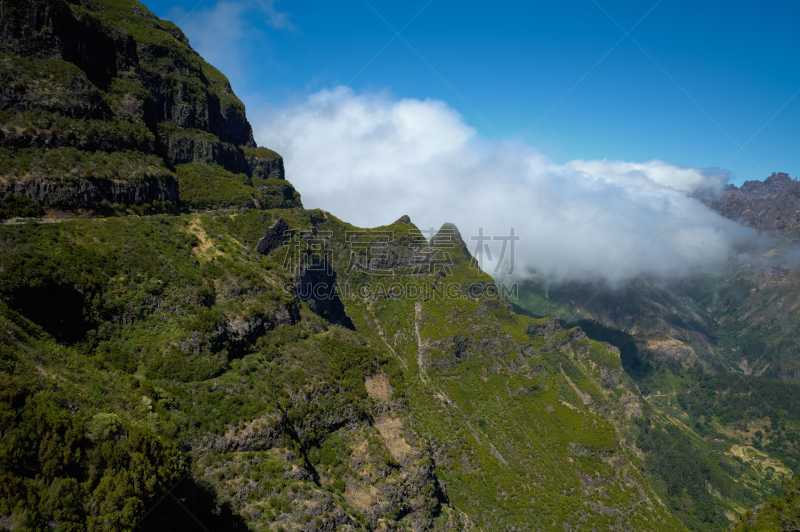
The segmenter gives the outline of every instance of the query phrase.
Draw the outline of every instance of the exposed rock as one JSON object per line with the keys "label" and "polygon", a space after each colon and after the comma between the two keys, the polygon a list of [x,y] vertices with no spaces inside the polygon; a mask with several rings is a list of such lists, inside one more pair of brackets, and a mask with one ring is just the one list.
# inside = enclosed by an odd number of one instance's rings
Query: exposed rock
{"label": "exposed rock", "polygon": [[302,204],[300,199],[300,195],[288,181],[282,180],[271,180],[265,181],[260,184],[255,180],[256,184],[255,189],[260,207],[264,209],[277,208],[302,208]]}
{"label": "exposed rock", "polygon": [[[188,40],[175,25],[160,20],[136,2],[55,2],[44,0],[23,0],[5,8],[0,19],[0,109],[29,113],[18,127],[2,127],[0,145],[16,150],[27,148],[77,148],[84,151],[124,152],[130,160],[142,154],[163,157],[166,170],[189,162],[213,165],[263,181],[285,180],[282,157],[270,150],[256,147],[242,102],[235,96],[227,79],[189,47]],[[159,194],[148,182],[140,193],[92,180],[108,176],[94,174],[93,162],[87,166],[86,183],[66,186],[38,183],[31,184],[37,191],[21,190],[15,192],[31,199],[46,198],[43,207],[62,210],[87,209],[98,211],[99,203],[132,204],[170,201],[177,207],[177,191],[173,181]],[[245,202],[248,207],[279,208],[300,206],[299,196],[291,186],[247,182],[245,186],[255,185],[252,201]],[[48,167],[42,179],[58,183],[69,158],[44,156],[37,163]],[[234,203],[241,204],[241,193]],[[154,142],[158,131],[159,146]],[[22,156],[18,165],[26,164]],[[52,119],[45,113],[56,113]]]}
{"label": "exposed rock", "polygon": [[322,262],[314,265],[305,264],[297,265],[295,273],[295,291],[300,300],[306,302],[311,310],[316,314],[330,322],[351,329],[355,329],[353,322],[346,314],[344,305],[339,295],[337,280],[337,274],[330,263],[326,254]]}
{"label": "exposed rock", "polygon": [[194,442],[194,451],[201,455],[212,450],[218,452],[239,452],[263,450],[271,448],[277,444],[285,429],[285,424],[281,418],[258,418],[241,429],[231,429],[223,435],[215,438],[205,437]]}
{"label": "exposed rock", "polygon": [[257,252],[263,255],[267,255],[285,244],[289,235],[290,228],[282,216],[274,224],[267,229],[264,235],[257,244],[256,249]]}
{"label": "exposed rock", "polygon": [[386,374],[377,374],[365,378],[365,387],[369,396],[378,403],[385,404],[389,403],[392,397],[392,389]]}
{"label": "exposed rock", "polygon": [[16,195],[31,199],[47,206],[66,209],[82,208],[95,209],[105,202],[111,205],[115,204],[134,205],[152,204],[156,202],[169,203],[174,207],[178,201],[178,184],[172,176],[162,178],[144,177],[137,181],[122,181],[106,179],[75,179],[62,182],[45,179],[30,179],[22,181],[0,182],[0,197],[10,192]]}
{"label": "exposed rock", "polygon": [[[584,341],[589,339],[580,327],[574,327],[568,331],[568,339],[570,343],[575,343]],[[616,354],[619,354],[618,350]]]}
{"label": "exposed rock", "polygon": [[699,198],[726,217],[749,227],[778,232],[794,238],[800,237],[800,183],[785,173],[774,173],[763,181],[747,181],[740,187],[729,185],[721,196],[705,194]]}
{"label": "exposed rock", "polygon": [[779,172],[777,173],[773,172],[771,176],[767,177],[764,181],[750,180],[746,181],[737,189],[735,186],[727,189],[737,195],[746,199],[765,199],[774,197],[790,189],[800,188],[800,183],[795,179],[791,179],[787,173]]}
{"label": "exposed rock", "polygon": [[171,162],[176,165],[197,162],[208,166],[216,164],[232,172],[250,173],[242,151],[232,144],[222,141],[212,133],[196,130],[180,129],[169,123],[162,123],[159,127],[160,139]]}
{"label": "exposed rock", "polygon": [[679,363],[684,366],[689,366],[700,361],[699,357],[691,347],[679,341],[672,338],[666,338],[664,339],[656,339],[647,341],[644,348],[655,356],[659,360],[676,363]]}
{"label": "exposed rock", "polygon": [[553,318],[551,317],[537,320],[529,324],[526,330],[526,334],[531,337],[541,336],[548,340],[552,338],[557,332],[563,332],[563,329],[559,323],[557,318]]}
{"label": "exposed rock", "polygon": [[127,150],[151,154],[156,154],[155,136],[144,127],[136,128],[129,126],[125,129],[115,127],[116,123],[97,120],[82,120],[63,117],[45,116],[39,113],[19,111],[7,121],[0,125],[0,147],[13,149],[73,147],[83,151],[100,151],[111,152],[121,150]]}
{"label": "exposed rock", "polygon": [[7,110],[27,111],[35,109],[59,113],[65,116],[82,119],[89,117],[96,118],[109,117],[111,113],[100,92],[91,82],[83,71],[73,64],[56,58],[50,59],[41,59],[30,57],[7,56],[0,56],[0,108]]}
{"label": "exposed rock", "polygon": [[266,148],[244,148],[243,153],[245,162],[248,169],[247,173],[255,178],[266,179],[285,179],[285,174],[283,158],[273,151]]}

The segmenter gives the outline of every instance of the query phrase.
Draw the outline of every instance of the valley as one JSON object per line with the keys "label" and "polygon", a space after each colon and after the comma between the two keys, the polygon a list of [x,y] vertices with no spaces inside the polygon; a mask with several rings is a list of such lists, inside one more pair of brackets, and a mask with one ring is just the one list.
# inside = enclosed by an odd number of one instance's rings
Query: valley
{"label": "valley", "polygon": [[621,288],[529,278],[520,284],[518,297],[508,299],[473,257],[458,227],[447,222],[429,237],[405,214],[381,227],[359,228],[322,209],[306,209],[280,154],[256,144],[244,107],[225,76],[197,54],[180,28],[133,0],[22,0],[1,4],[0,77],[0,514],[0,531],[92,531],[619,530],[652,531],[773,530],[796,518],[800,461],[800,358],[796,345],[799,269],[769,261],[789,251],[797,230],[792,212],[797,184],[782,173],[703,201],[735,221],[775,233],[775,245],[756,261],[672,282],[640,278]]}

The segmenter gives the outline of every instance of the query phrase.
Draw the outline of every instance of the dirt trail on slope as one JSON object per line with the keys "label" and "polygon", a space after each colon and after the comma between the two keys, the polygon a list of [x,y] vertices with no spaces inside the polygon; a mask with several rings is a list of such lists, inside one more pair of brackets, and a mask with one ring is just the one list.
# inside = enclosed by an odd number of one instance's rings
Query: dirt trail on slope
{"label": "dirt trail on slope", "polygon": [[424,368],[423,358],[424,348],[421,338],[420,329],[422,314],[422,305],[418,300],[414,306],[415,315],[414,324],[415,333],[418,345],[417,357],[420,379],[424,382],[428,381]]}

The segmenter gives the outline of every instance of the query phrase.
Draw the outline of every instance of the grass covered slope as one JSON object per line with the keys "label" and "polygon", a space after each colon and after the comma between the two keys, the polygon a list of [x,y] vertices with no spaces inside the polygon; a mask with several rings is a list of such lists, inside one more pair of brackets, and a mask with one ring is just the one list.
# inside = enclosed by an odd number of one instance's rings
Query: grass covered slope
{"label": "grass covered slope", "polygon": [[[598,295],[599,304],[591,306],[606,323],[630,323],[633,334],[590,320],[576,318],[586,316],[575,308],[567,309],[563,302],[566,296],[581,302],[582,288],[573,285],[571,293],[561,287],[550,287],[548,299],[529,285],[521,290],[519,303],[536,312],[560,312],[571,323],[580,323],[592,338],[610,342],[621,348],[623,366],[641,388],[652,410],[632,427],[635,442],[653,486],[669,507],[692,529],[725,529],[731,519],[778,493],[782,482],[792,478],[798,471],[800,420],[798,413],[797,384],[734,371],[724,371],[724,364],[717,358],[717,365],[698,347],[696,352],[680,339],[698,338],[704,329],[717,344],[714,349],[721,353],[720,345],[726,345],[740,356],[750,356],[758,339],[766,337],[753,332],[737,336],[723,334],[730,324],[723,319],[712,328],[705,329],[688,317],[700,318],[708,310],[695,310],[690,298],[677,298],[676,292],[658,304],[644,284],[634,284],[626,288]],[[729,316],[738,316],[730,291],[720,290],[715,303],[728,309]],[[683,291],[699,280],[683,282]],[[759,318],[765,327],[769,320]]]}
{"label": "grass covered slope", "polygon": [[[467,297],[441,297],[472,286],[491,287],[493,283],[459,247],[433,250],[419,240],[419,231],[405,220],[381,229],[398,235],[386,258],[397,268],[381,278],[351,266],[352,227],[321,211],[283,210],[172,217],[110,218],[0,228],[0,296],[9,306],[3,356],[5,488],[0,505],[3,526],[25,526],[35,530],[50,522],[96,530],[128,530],[185,473],[180,495],[198,516],[222,523],[213,529],[314,530],[507,528],[541,529],[619,526],[641,530],[682,529],[651,493],[638,461],[610,420],[637,416],[638,393],[621,370],[618,352],[584,337],[578,329],[544,334],[531,318],[514,314],[503,301],[476,291]],[[336,323],[327,301],[306,296],[300,282],[311,278],[293,258],[305,255],[310,241],[323,242],[349,326]],[[282,216],[298,237],[264,257],[254,251],[257,241]],[[110,497],[103,490],[134,461],[146,460],[141,489]],[[74,441],[55,467],[41,451],[47,438]],[[177,506],[165,504],[146,521],[156,530],[175,520]],[[44,411],[68,417],[50,430],[35,418],[42,400],[53,401]],[[380,280],[419,288],[419,295],[396,297],[382,292]],[[31,438],[25,458],[15,453],[17,433]],[[41,502],[67,485],[62,498]],[[118,453],[120,462],[102,462],[108,453]]]}

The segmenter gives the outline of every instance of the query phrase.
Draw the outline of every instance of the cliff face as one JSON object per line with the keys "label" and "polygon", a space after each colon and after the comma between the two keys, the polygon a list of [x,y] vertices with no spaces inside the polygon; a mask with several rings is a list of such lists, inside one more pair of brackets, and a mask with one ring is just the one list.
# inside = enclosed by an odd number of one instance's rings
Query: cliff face
{"label": "cliff face", "polygon": [[106,91],[118,80],[134,78],[148,91],[152,101],[153,119],[157,122],[170,121],[182,128],[199,129],[214,134],[222,140],[237,145],[255,146],[250,125],[246,120],[244,106],[234,94],[227,79],[190,48],[188,40],[174,24],[159,20],[140,3],[106,1],[69,3],[49,0],[36,0],[27,2],[5,2],[2,32],[2,50],[15,56],[43,59],[57,59],[76,65],[98,89]]}
{"label": "cliff face", "polygon": [[795,179],[791,179],[788,173],[774,173],[763,181],[746,181],[741,187],[729,186],[721,197],[703,198],[707,204],[724,216],[747,226],[762,230],[774,231],[794,239],[800,238],[800,183]]}
{"label": "cliff face", "polygon": [[[0,197],[25,197],[40,203],[47,211],[102,213],[127,211],[174,211],[182,207],[195,208],[200,194],[205,208],[256,205],[299,206],[299,197],[287,182],[279,194],[260,182],[267,179],[285,180],[282,157],[268,149],[256,147],[243,103],[235,96],[226,77],[196,54],[181,31],[173,23],[159,20],[139,2],[110,0],[68,3],[64,0],[29,0],[0,3],[0,156]],[[223,188],[245,186],[234,199],[225,196],[216,201],[210,189],[217,186],[178,168],[189,163],[218,167],[217,177],[235,182]],[[81,171],[72,171],[83,162],[104,158],[103,154],[109,154],[118,162],[97,173],[91,163]],[[179,190],[186,190],[193,201],[182,201]]]}

